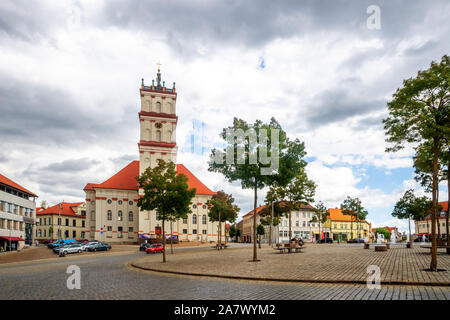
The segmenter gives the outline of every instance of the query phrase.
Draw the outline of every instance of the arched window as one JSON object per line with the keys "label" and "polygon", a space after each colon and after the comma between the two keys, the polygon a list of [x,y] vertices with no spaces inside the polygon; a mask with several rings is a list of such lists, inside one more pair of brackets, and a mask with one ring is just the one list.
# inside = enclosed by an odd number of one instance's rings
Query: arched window
{"label": "arched window", "polygon": [[161,142],[161,132],[159,129],[156,133],[156,140],[157,142]]}
{"label": "arched window", "polygon": [[95,220],[95,211],[91,211],[91,220]]}
{"label": "arched window", "polygon": [[109,210],[107,212],[107,220],[112,220],[112,212],[113,211]]}
{"label": "arched window", "polygon": [[123,214],[121,210],[119,210],[118,213],[118,221],[122,221],[123,219]]}
{"label": "arched window", "polygon": [[168,142],[172,142],[172,133],[169,129],[169,131],[167,131]]}
{"label": "arched window", "polygon": [[192,217],[192,222],[193,224],[197,224],[197,217],[195,213]]}
{"label": "arched window", "polygon": [[161,103],[160,102],[156,102],[156,112],[161,113]]}
{"label": "arched window", "polygon": [[208,216],[204,215],[202,217],[202,222],[203,224],[207,224],[207,217]]}
{"label": "arched window", "polygon": [[133,221],[133,213],[131,210],[129,213],[129,218],[128,219],[129,221]]}

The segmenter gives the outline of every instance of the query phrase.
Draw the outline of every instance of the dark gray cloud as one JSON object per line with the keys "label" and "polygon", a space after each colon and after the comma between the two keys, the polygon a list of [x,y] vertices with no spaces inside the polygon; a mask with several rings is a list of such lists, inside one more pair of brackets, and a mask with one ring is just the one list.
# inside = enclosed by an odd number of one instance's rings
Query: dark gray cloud
{"label": "dark gray cloud", "polygon": [[[0,73],[0,135],[3,141],[11,143],[64,145],[69,144],[76,147],[87,144],[96,144],[111,141],[118,137],[128,137],[130,130],[136,131],[136,123],[138,108],[130,108],[123,106],[126,111],[120,119],[114,121],[106,118],[107,112],[103,110],[103,117],[92,110],[88,111],[80,105],[76,98],[64,91],[38,84],[19,81],[8,75]],[[132,136],[134,142],[137,134]],[[120,109],[121,106],[113,109]]]}
{"label": "dark gray cloud", "polygon": [[43,38],[51,39],[55,30],[65,26],[65,16],[48,2],[40,1],[35,1],[31,2],[26,0],[15,0],[11,1],[8,0],[4,1],[0,1],[0,39],[4,36],[25,41],[38,41]]}
{"label": "dark gray cloud", "polygon": [[45,167],[41,169],[46,171],[53,172],[62,172],[75,173],[89,169],[90,167],[99,163],[99,161],[92,159],[85,158],[81,158],[79,159],[73,159],[67,160],[60,162],[52,163]]}
{"label": "dark gray cloud", "polygon": [[61,161],[56,161],[46,165],[39,166],[31,165],[21,172],[19,175],[28,181],[36,183],[39,187],[39,191],[48,194],[56,195],[59,197],[78,197],[82,198],[84,195],[83,189],[87,182],[90,182],[90,176],[89,171],[96,168],[100,163],[99,160],[87,158],[79,158],[77,159],[73,159]]}
{"label": "dark gray cloud", "polygon": [[6,155],[1,152],[0,153],[0,163],[8,161],[7,160]]}
{"label": "dark gray cloud", "polygon": [[136,154],[124,154],[124,155],[114,158],[109,159],[116,165],[114,166],[120,167],[124,166],[130,163],[131,161],[138,160],[138,155]]}
{"label": "dark gray cloud", "polygon": [[[131,5],[128,1],[112,0],[106,2],[98,23],[107,26],[112,25],[122,28],[131,28],[153,36],[165,37],[169,44],[180,54],[196,52],[201,45],[211,48],[216,44],[226,44],[236,46],[260,46],[278,38],[288,38],[312,33],[323,38],[323,32],[343,32],[347,34],[357,34],[364,37],[378,37],[400,39],[415,32],[417,28],[430,23],[428,12],[443,10],[449,5],[444,1],[410,1],[386,0],[375,3],[371,0],[353,1],[344,0],[274,1],[267,0],[255,2],[251,1],[187,1],[136,2]],[[382,26],[381,30],[373,31],[366,27],[367,7],[373,4],[380,5]]]}
{"label": "dark gray cloud", "polygon": [[367,114],[377,110],[385,109],[386,101],[379,99],[374,99],[370,97],[363,99],[351,95],[351,90],[348,88],[339,88],[337,89],[327,90],[323,92],[314,99],[315,103],[308,107],[308,112],[306,113],[302,112],[297,115],[298,120],[304,118],[310,127],[319,127],[330,123],[342,121],[350,117]]}

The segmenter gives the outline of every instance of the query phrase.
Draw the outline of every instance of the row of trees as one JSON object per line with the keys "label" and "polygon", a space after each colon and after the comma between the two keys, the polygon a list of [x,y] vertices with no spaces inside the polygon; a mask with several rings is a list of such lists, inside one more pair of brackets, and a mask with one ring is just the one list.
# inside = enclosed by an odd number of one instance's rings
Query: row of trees
{"label": "row of trees", "polygon": [[[277,121],[273,118],[266,124],[258,120],[253,124],[249,124],[243,120],[235,118],[231,127],[224,128],[221,137],[227,141],[232,151],[233,161],[217,161],[220,157],[225,158],[230,149],[212,149],[209,171],[220,172],[231,182],[240,181],[242,188],[252,188],[254,192],[253,241],[253,261],[258,261],[256,242],[258,230],[256,208],[258,196],[258,190],[268,186],[269,190],[265,198],[266,206],[262,213],[262,223],[273,225],[277,225],[284,214],[289,220],[289,237],[292,238],[292,221],[291,212],[299,210],[302,206],[314,202],[316,184],[308,178],[305,169],[307,162],[303,159],[306,155],[304,144],[297,139],[290,140]],[[195,189],[188,190],[187,179],[183,174],[177,174],[175,164],[160,159],[156,167],[147,169],[137,180],[143,192],[137,203],[141,210],[156,211],[163,225],[162,234],[165,235],[165,221],[171,222],[184,218],[191,212],[190,205],[196,191]],[[219,222],[218,243],[221,248],[221,224],[227,221],[234,222],[240,209],[234,203],[233,197],[220,190],[207,202],[209,219],[213,222]],[[363,220],[367,214],[358,198],[353,199],[348,197],[341,206],[344,213],[352,216],[356,221]],[[314,216],[311,221],[318,222],[321,229],[328,218],[328,210],[320,201],[314,209]],[[260,159],[264,156],[271,158],[276,157],[277,168],[272,170],[269,163],[262,161],[251,161],[251,159]],[[227,134],[230,131],[247,133],[242,137],[237,136],[230,144]],[[251,139],[251,132],[260,138],[262,134],[267,134],[267,139]],[[165,249],[166,239],[163,235],[163,261],[166,261]],[[271,135],[277,131],[277,144],[273,143]],[[263,233],[263,227],[259,226],[259,234]],[[232,233],[236,232],[234,227]]]}

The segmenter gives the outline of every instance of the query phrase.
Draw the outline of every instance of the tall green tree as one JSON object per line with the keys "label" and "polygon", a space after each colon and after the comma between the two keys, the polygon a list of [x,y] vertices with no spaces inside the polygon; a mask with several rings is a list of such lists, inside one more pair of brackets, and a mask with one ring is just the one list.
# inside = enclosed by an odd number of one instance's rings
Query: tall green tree
{"label": "tall green tree", "polygon": [[306,154],[303,143],[297,139],[290,140],[279,124],[273,117],[268,124],[258,120],[252,125],[243,120],[235,118],[232,126],[223,129],[221,136],[227,143],[226,149],[213,149],[210,158],[209,171],[222,173],[230,182],[240,181],[243,189],[254,189],[253,241],[253,261],[257,261],[256,231],[257,213],[257,198],[258,190],[275,183],[286,185],[307,163],[302,159]]}
{"label": "tall green tree", "polygon": [[221,250],[221,229],[222,222],[227,222],[225,221],[233,222],[235,221],[240,210],[238,206],[234,204],[234,199],[230,193],[230,195],[226,194],[223,190],[219,190],[215,195],[213,195],[211,199],[207,201],[208,210],[208,214],[210,221],[215,222],[219,221],[218,244],[218,249]]}
{"label": "tall green tree", "polygon": [[341,210],[344,215],[350,215],[351,217],[351,237],[353,237],[353,221],[357,221],[358,238],[361,238],[360,231],[360,221],[365,220],[368,213],[364,208],[360,199],[356,197],[354,198],[347,196],[347,197],[340,206]]}
{"label": "tall green tree", "polygon": [[[322,238],[323,228],[324,223],[328,220],[329,216],[329,214],[328,210],[324,204],[320,201],[315,205],[315,207],[313,210],[313,216],[311,220],[311,222],[318,223],[319,225],[319,229],[320,239]],[[322,230],[321,228],[322,225]]]}
{"label": "tall green tree", "polygon": [[188,190],[187,177],[183,174],[177,174],[175,164],[170,161],[167,162],[161,159],[157,159],[157,166],[153,168],[149,167],[140,176],[136,178],[140,187],[143,191],[143,195],[138,199],[138,207],[144,211],[153,211],[154,209],[162,222],[163,252],[163,262],[166,262],[166,246],[165,221],[172,221],[187,217],[188,214],[191,213],[190,205],[196,193],[196,188]]}
{"label": "tall green tree", "polygon": [[423,71],[419,71],[417,77],[404,80],[403,87],[395,92],[391,101],[387,104],[389,116],[383,120],[385,132],[387,136],[386,141],[393,144],[386,151],[395,152],[404,148],[406,144],[418,144],[428,141],[432,141],[433,149],[432,182],[432,197],[433,201],[432,224],[432,252],[430,266],[430,270],[437,271],[436,223],[438,212],[438,200],[437,196],[438,184],[440,144],[442,140],[449,140],[450,136],[450,56],[444,55],[439,63],[433,61],[429,69]]}
{"label": "tall green tree", "polygon": [[292,239],[292,211],[299,211],[303,205],[306,205],[314,201],[316,185],[313,181],[308,179],[307,175],[303,167],[292,180],[288,184],[284,186],[277,184],[271,185],[266,195],[266,203],[278,203],[284,207],[284,209],[277,212],[283,211],[289,222],[289,239]]}
{"label": "tall green tree", "polygon": [[406,191],[402,198],[397,202],[393,209],[392,216],[401,219],[408,219],[409,231],[409,235],[410,243],[412,243],[411,230],[411,220],[422,220],[428,213],[432,207],[432,202],[426,197],[417,197],[414,195],[414,191],[411,189]]}

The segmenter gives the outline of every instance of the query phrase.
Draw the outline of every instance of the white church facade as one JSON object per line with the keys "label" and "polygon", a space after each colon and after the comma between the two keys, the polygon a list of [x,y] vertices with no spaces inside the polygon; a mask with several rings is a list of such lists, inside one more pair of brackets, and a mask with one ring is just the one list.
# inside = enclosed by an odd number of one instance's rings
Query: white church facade
{"label": "white church facade", "polygon": [[[141,105],[139,114],[140,132],[140,139],[138,144],[139,154],[139,161],[133,161],[110,178],[100,184],[88,183],[84,189],[86,196],[86,238],[90,240],[96,240],[114,243],[133,243],[140,242],[147,238],[158,237],[162,235],[162,221],[157,219],[156,211],[140,211],[137,205],[138,198],[142,193],[135,178],[148,168],[156,166],[158,158],[176,163],[177,154],[176,131],[178,118],[176,114],[176,106],[177,94],[174,83],[172,88],[166,88],[165,82],[161,82],[161,74],[158,68],[156,83],[152,80],[152,86],[145,86],[143,78],[140,90]],[[191,204],[192,213],[186,218],[171,223],[166,221],[164,228],[166,236],[173,235],[182,241],[217,241],[218,223],[209,221],[206,203],[215,193],[206,186],[191,172],[182,164],[177,164],[177,173],[187,175],[189,188],[196,188],[196,194]],[[225,224],[222,224],[222,235],[225,234]]]}

